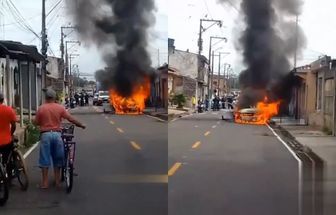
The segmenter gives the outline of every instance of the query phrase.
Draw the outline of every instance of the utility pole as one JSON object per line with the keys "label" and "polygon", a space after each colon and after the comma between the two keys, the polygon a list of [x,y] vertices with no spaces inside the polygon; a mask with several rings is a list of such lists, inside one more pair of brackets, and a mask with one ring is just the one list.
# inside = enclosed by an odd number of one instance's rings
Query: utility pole
{"label": "utility pole", "polygon": [[[222,22],[221,20],[207,19],[200,19],[199,33],[198,46],[198,73],[196,83],[196,104],[198,103],[197,98],[198,100],[197,96],[198,82],[200,78],[200,72],[201,74],[200,67],[201,63],[200,65],[201,56],[203,48],[203,43],[202,34],[206,31],[213,26],[217,24],[220,27],[222,27]],[[208,22],[212,23],[209,27],[205,28],[203,26],[203,22]],[[208,87],[208,97],[209,95],[209,85]],[[208,98],[211,99],[211,97]],[[209,78],[208,81],[209,83]],[[210,63],[209,64],[210,66]]]}
{"label": "utility pole", "polygon": [[[224,40],[226,42],[227,42],[227,38],[223,37],[212,36],[210,37],[209,54],[209,66],[212,64],[210,63],[214,60],[211,60],[211,56],[212,48],[213,45],[212,44],[213,39]],[[212,66],[208,74],[208,87],[207,85],[208,89],[208,95],[211,100],[212,96],[212,82],[211,85],[210,84],[210,80],[209,82],[210,78],[211,80],[213,79],[212,74],[213,76],[213,66]]]}
{"label": "utility pole", "polygon": [[[68,83],[69,87],[70,88],[71,88],[71,82],[69,74],[69,63],[68,59],[69,61],[68,50],[68,43],[76,43],[80,45],[80,42],[78,41],[65,41],[65,70],[66,82]],[[72,96],[72,93],[70,89],[70,95]],[[69,90],[69,89],[67,90],[68,92]]]}
{"label": "utility pole", "polygon": [[[42,39],[41,37],[42,45],[41,52],[44,57],[44,59],[42,62],[41,74],[42,76],[42,88],[46,88],[46,79],[47,75],[46,66],[48,62],[47,61],[47,55],[48,43],[46,29],[46,19],[45,2],[47,0],[42,0]],[[43,97],[42,98],[43,100]]]}
{"label": "utility pole", "polygon": [[158,63],[158,67],[160,67],[160,49],[157,50]]}
{"label": "utility pole", "polygon": [[296,39],[295,46],[294,61],[294,70],[296,70],[297,64],[297,58],[298,42],[300,41],[298,41],[299,21],[299,17],[300,16],[296,15],[296,28],[295,32],[296,30],[295,35]]}
{"label": "utility pole", "polygon": [[70,76],[69,80],[70,92],[73,92],[74,88],[73,78],[72,69],[72,63],[71,63],[73,58],[77,57],[80,55],[78,54],[70,54],[69,57],[69,63],[70,61],[69,69],[70,71],[69,76]]}
{"label": "utility pole", "polygon": [[[202,53],[203,47],[203,43],[202,34],[207,30],[216,24],[220,26],[218,27],[222,27],[222,22],[221,20],[205,19],[200,19],[200,26],[199,33],[198,46],[199,50],[198,51],[198,55],[201,55]],[[203,22],[211,22],[214,23],[207,28],[203,28]]]}
{"label": "utility pole", "polygon": [[210,96],[211,94],[210,101],[212,97],[213,87],[213,78],[214,64],[214,59],[215,55],[213,50],[212,53],[212,60],[211,71],[210,82],[211,80],[210,85]]}
{"label": "utility pole", "polygon": [[67,59],[64,58],[65,53],[64,46],[64,39],[65,39],[67,35],[64,32],[64,30],[69,29],[75,29],[75,27],[71,26],[62,26],[61,29],[61,40],[60,49],[61,53],[62,63],[63,68],[62,69],[63,73],[62,77],[63,87],[63,93],[69,93],[67,92],[66,91],[66,86],[67,72],[66,63]]}
{"label": "utility pole", "polygon": [[336,69],[335,67],[336,65],[333,65],[333,61],[331,64],[331,69],[333,70],[334,80],[334,95],[333,110],[333,136],[336,136]]}
{"label": "utility pole", "polygon": [[218,83],[217,81],[218,85],[217,83],[218,87],[218,95],[219,97],[220,87],[220,76],[221,62],[221,53],[219,53],[219,57],[218,68],[218,77],[217,79]]}

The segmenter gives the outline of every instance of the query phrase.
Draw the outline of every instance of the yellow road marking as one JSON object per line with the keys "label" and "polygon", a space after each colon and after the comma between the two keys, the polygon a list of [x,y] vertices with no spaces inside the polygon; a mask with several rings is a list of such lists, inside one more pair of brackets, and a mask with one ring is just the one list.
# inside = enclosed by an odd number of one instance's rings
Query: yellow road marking
{"label": "yellow road marking", "polygon": [[115,122],[111,120],[110,123],[110,124],[114,125],[115,123]]}
{"label": "yellow road marking", "polygon": [[169,177],[174,175],[177,170],[179,169],[182,164],[183,163],[177,163],[179,162],[176,163],[172,166],[168,172],[168,175]]}
{"label": "yellow road marking", "polygon": [[123,129],[119,128],[117,128],[117,131],[121,133],[124,133]]}
{"label": "yellow road marking", "polygon": [[212,132],[208,131],[203,135],[205,136],[207,136]]}
{"label": "yellow road marking", "polygon": [[139,146],[135,141],[130,141],[131,144],[133,148],[137,150],[141,150],[140,144]]}
{"label": "yellow road marking", "polygon": [[202,142],[198,141],[195,143],[194,144],[192,147],[194,149],[198,148],[201,144],[201,143]]}

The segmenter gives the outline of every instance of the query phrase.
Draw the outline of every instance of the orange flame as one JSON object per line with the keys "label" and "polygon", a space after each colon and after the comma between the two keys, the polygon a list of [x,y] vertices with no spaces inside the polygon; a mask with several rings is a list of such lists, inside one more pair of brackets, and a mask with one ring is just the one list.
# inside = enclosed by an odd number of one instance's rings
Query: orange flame
{"label": "orange flame", "polygon": [[111,89],[110,92],[110,101],[114,108],[116,114],[142,114],[145,108],[145,102],[148,97],[149,97],[150,93],[150,83],[149,79],[145,79],[143,83],[135,86],[133,87],[133,91],[132,95],[128,97],[124,97],[119,94],[115,89]]}
{"label": "orange flame", "polygon": [[266,98],[265,96],[264,101],[258,102],[255,109],[248,109],[251,111],[248,111],[244,112],[243,110],[239,110],[235,112],[235,122],[237,123],[246,124],[263,125],[267,123],[272,117],[277,115],[279,111],[280,101],[274,102],[269,103],[267,96]]}

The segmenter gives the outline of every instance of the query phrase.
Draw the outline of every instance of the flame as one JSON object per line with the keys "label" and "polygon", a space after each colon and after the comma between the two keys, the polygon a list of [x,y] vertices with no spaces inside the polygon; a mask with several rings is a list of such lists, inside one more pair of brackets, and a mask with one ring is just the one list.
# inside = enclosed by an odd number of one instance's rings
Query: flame
{"label": "flame", "polygon": [[110,101],[114,108],[116,114],[142,114],[145,108],[145,102],[148,97],[149,97],[150,93],[150,83],[149,79],[145,79],[143,83],[134,86],[132,95],[128,97],[124,97],[119,94],[115,89],[111,89],[110,92]]}
{"label": "flame", "polygon": [[247,111],[245,112],[241,110],[236,111],[235,114],[235,121],[236,123],[247,124],[262,125],[266,124],[269,120],[272,117],[277,115],[279,111],[280,101],[274,102],[268,102],[268,98],[266,96],[263,101],[257,103],[256,108],[250,109],[248,109],[252,111]]}

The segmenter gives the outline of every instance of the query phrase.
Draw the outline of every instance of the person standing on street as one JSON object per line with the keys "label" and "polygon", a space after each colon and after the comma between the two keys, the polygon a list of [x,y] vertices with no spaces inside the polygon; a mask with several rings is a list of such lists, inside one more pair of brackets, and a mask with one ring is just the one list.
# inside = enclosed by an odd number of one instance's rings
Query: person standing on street
{"label": "person standing on street", "polygon": [[45,92],[46,103],[40,106],[36,114],[35,122],[40,128],[41,137],[40,142],[40,148],[39,165],[42,170],[42,180],[40,188],[47,189],[49,185],[48,178],[48,171],[52,163],[53,163],[55,179],[55,185],[59,188],[61,181],[61,167],[63,166],[64,158],[64,144],[61,135],[61,125],[62,119],[66,119],[77,126],[86,129],[85,125],[78,121],[70,115],[62,105],[56,103],[56,92],[50,89]]}
{"label": "person standing on street", "polygon": [[209,99],[207,94],[205,97],[205,111],[208,111],[209,105]]}
{"label": "person standing on street", "polygon": [[194,96],[192,96],[192,103],[193,111],[197,112],[196,111],[196,97]]}
{"label": "person standing on street", "polygon": [[[16,114],[12,108],[3,104],[4,102],[4,95],[1,91],[0,94],[0,153],[1,153],[3,157],[3,163],[7,162],[9,154],[13,149],[13,138],[12,138],[16,129],[16,120],[17,122]],[[8,168],[7,171],[8,173]]]}

